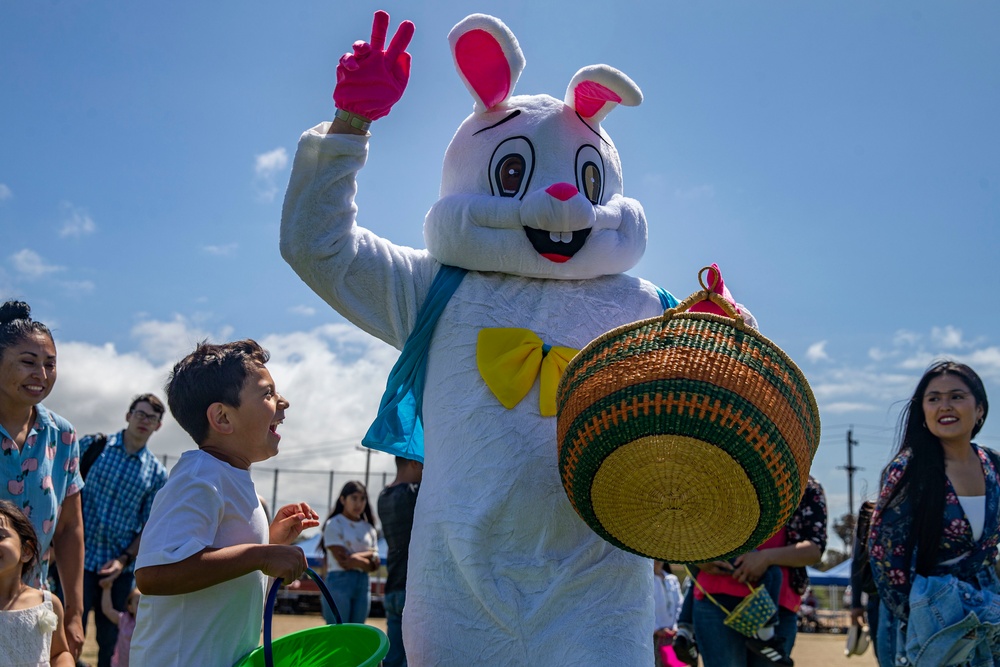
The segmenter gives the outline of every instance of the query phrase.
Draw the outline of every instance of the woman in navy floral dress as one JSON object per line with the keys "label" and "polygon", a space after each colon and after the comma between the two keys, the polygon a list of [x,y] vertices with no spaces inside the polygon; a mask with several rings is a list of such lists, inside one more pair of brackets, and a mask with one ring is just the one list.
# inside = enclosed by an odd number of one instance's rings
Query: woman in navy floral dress
{"label": "woman in navy floral dress", "polygon": [[981,379],[970,367],[946,360],[933,365],[921,379],[900,418],[901,441],[896,456],[883,471],[881,493],[872,519],[869,548],[872,571],[882,601],[877,642],[879,663],[884,666],[897,664],[897,651],[904,653],[896,637],[903,638],[910,612],[910,592],[914,577],[951,575],[980,589],[1000,590],[994,568],[1000,534],[998,470],[990,453],[970,441],[980,430],[988,412],[988,399]]}

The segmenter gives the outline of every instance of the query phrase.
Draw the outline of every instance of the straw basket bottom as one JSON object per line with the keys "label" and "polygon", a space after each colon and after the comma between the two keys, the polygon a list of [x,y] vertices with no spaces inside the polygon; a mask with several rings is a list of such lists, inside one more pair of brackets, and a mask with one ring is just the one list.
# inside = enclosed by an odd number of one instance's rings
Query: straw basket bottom
{"label": "straw basket bottom", "polygon": [[685,436],[653,435],[620,446],[604,460],[594,476],[590,492],[593,512],[601,527],[625,548],[659,560],[678,563],[703,560],[710,555],[725,555],[747,550],[746,544],[760,523],[761,509],[758,494],[742,465],[714,444]]}
{"label": "straw basket bottom", "polygon": [[[292,633],[272,642],[275,667],[376,667],[388,652],[388,639],[378,628],[359,624],[342,624],[321,626]],[[264,651],[261,646],[243,658],[235,667],[265,667]]]}
{"label": "straw basket bottom", "polygon": [[[695,563],[729,558],[755,549],[785,526],[800,502],[820,438],[819,410],[807,381],[795,364],[774,344],[746,325],[729,303],[705,288],[661,316],[623,325],[591,341],[566,366],[557,391],[557,440],[560,476],[569,501],[583,521],[608,542],[638,554],[675,563]],[[706,299],[719,306],[726,315],[684,311]]]}

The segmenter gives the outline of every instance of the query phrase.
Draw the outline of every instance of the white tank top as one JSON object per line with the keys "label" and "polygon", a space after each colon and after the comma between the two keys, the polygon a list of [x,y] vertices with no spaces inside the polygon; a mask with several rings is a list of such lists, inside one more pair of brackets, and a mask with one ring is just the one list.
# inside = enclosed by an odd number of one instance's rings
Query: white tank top
{"label": "white tank top", "polygon": [[985,494],[980,496],[958,496],[959,501],[970,524],[974,540],[978,542],[983,533],[985,522],[986,498]]}

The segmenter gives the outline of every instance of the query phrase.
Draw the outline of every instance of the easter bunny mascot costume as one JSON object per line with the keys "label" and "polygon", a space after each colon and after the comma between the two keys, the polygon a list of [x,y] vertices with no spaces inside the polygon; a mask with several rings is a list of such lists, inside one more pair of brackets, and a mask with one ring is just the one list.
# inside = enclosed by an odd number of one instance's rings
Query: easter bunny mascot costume
{"label": "easter bunny mascot costume", "polygon": [[[555,391],[560,373],[576,350],[613,327],[659,314],[677,301],[648,282],[625,274],[644,254],[647,225],[640,202],[624,197],[619,155],[600,122],[619,105],[639,105],[642,93],[626,75],[606,65],[584,67],[571,79],[563,101],[546,95],[511,95],[525,61],[515,37],[501,21],[486,15],[470,15],[452,29],[449,39],[456,68],[476,105],[458,128],[445,154],[440,196],[423,221],[426,251],[398,246],[357,224],[356,175],[366,162],[369,122],[385,115],[401,96],[410,72],[406,48],[414,27],[405,21],[385,49],[389,15],[377,12],[370,43],[357,42],[337,67],[336,118],[301,135],[281,216],[281,254],[305,282],[342,315],[367,332],[407,352],[408,339],[424,338],[417,420],[426,448],[374,446],[426,461],[413,523],[403,628],[408,662],[416,667],[487,665],[637,665],[651,662],[653,613],[650,561],[603,542],[574,512],[559,481],[556,446]],[[444,298],[435,286],[435,278],[448,272],[454,276]],[[429,328],[422,314],[433,300],[437,312]]]}

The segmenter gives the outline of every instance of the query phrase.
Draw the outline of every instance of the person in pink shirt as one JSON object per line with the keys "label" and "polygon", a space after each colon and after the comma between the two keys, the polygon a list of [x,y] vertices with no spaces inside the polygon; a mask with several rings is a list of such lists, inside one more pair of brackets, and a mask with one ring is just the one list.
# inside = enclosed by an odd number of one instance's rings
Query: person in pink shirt
{"label": "person in pink shirt", "polygon": [[119,611],[114,607],[111,595],[111,589],[116,577],[105,577],[99,581],[102,591],[101,610],[110,621],[118,627],[118,634],[111,662],[111,667],[128,667],[131,639],[135,628],[140,592],[137,588],[133,588],[127,597],[125,610]]}

